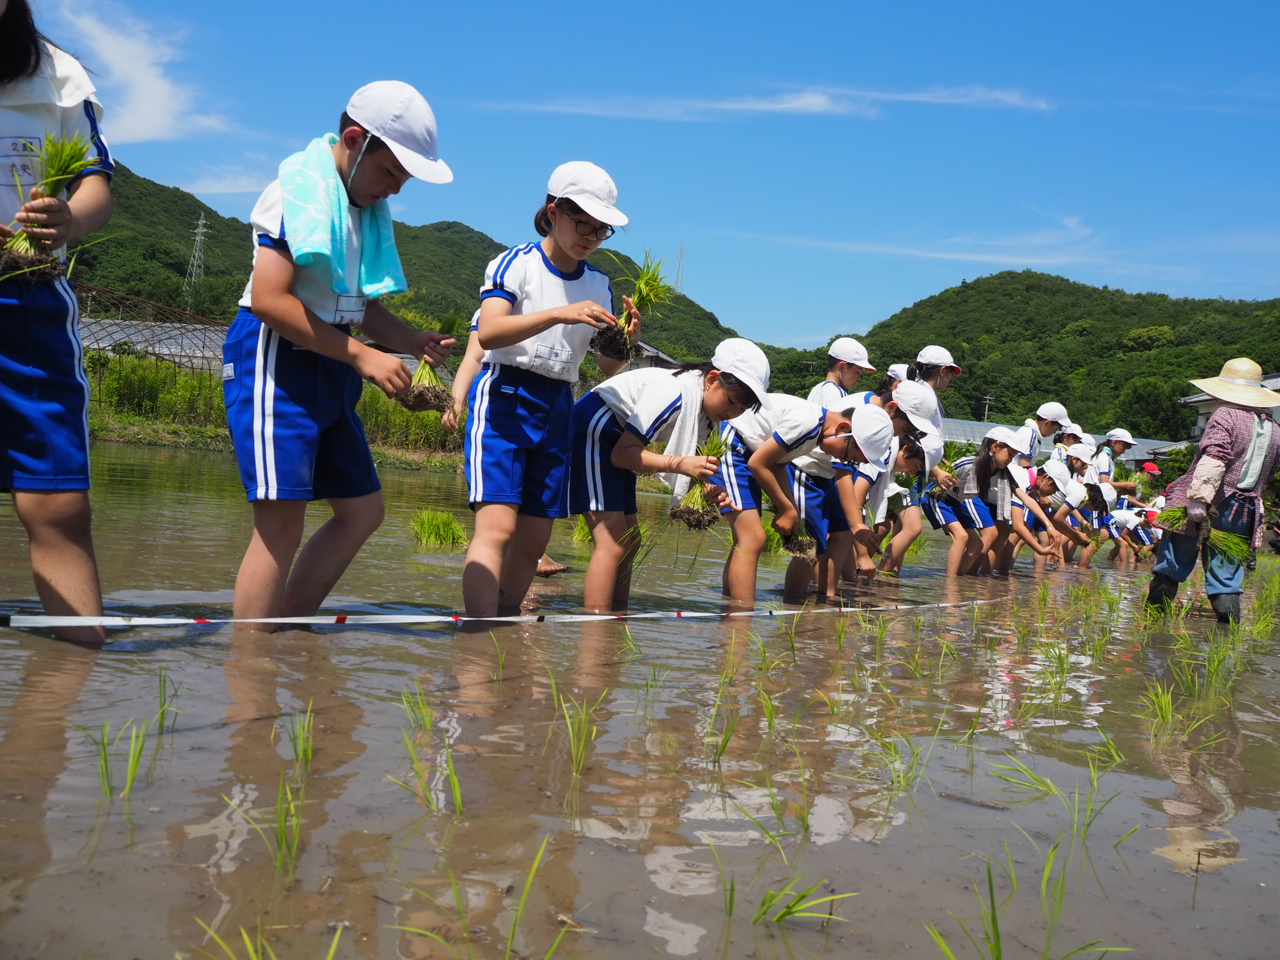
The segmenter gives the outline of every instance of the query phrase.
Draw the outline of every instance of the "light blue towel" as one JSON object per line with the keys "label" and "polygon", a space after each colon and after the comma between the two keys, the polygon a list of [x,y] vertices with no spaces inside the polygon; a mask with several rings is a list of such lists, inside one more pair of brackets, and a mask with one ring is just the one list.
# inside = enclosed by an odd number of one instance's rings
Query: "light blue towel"
{"label": "light blue towel", "polygon": [[[332,146],[339,141],[333,133],[314,140],[302,151],[286,158],[279,167],[285,234],[294,263],[329,272],[331,289],[337,294],[351,294],[351,280],[346,275],[346,238],[349,222],[349,199],[333,159]],[[394,240],[391,214],[387,201],[381,200],[364,209],[361,219],[361,253],[358,291],[368,298],[376,298],[408,290]]]}

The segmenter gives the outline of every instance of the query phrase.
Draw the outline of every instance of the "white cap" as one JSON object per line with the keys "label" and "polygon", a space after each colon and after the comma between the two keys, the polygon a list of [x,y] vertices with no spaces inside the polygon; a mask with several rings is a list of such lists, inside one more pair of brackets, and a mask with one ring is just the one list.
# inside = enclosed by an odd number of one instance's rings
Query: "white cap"
{"label": "white cap", "polygon": [[1051,401],[1043,404],[1037,409],[1036,414],[1037,418],[1043,419],[1055,422],[1061,425],[1066,424],[1070,422],[1066,408],[1060,403]]}
{"label": "white cap", "polygon": [[869,363],[868,353],[864,345],[851,337],[840,337],[833,341],[829,346],[827,351],[829,356],[837,360],[849,363],[868,371],[875,372],[876,368]]}
{"label": "white cap", "polygon": [[906,380],[908,364],[896,363],[888,366],[887,370],[887,374],[897,380],[901,381]]}
{"label": "white cap", "polygon": [[1054,459],[1050,459],[1038,469],[1053,480],[1059,491],[1064,491],[1073,479],[1069,470],[1064,462]]}
{"label": "white cap", "polygon": [[1022,430],[1015,431],[1003,426],[997,426],[987,432],[985,438],[1002,443],[1011,448],[1017,453],[1025,455],[1030,452],[1028,431]]}
{"label": "white cap", "polygon": [[1061,433],[1074,435],[1084,440],[1090,437],[1079,424],[1073,423],[1060,423]]}
{"label": "white cap", "polygon": [[728,338],[718,345],[710,363],[720,372],[731,374],[752,390],[762,409],[771,409],[768,394],[770,367],[767,357],[757,344],[744,338]]}
{"label": "white cap", "polygon": [[437,155],[437,125],[435,115],[425,98],[412,86],[401,81],[378,81],[363,86],[354,93],[347,104],[346,113],[355,122],[386,143],[395,157],[411,176],[431,183],[447,183],[453,180],[453,172]]}
{"label": "white cap", "polygon": [[869,466],[880,472],[886,469],[893,438],[893,425],[889,414],[880,407],[873,404],[863,404],[855,409],[850,416],[851,427],[849,433],[840,436],[851,437],[857,445]]}
{"label": "white cap", "polygon": [[547,185],[547,193],[557,199],[571,199],[587,214],[607,225],[624,226],[630,219],[617,208],[617,187],[607,172],[595,164],[587,161],[571,161],[560,165],[552,173]]}
{"label": "white cap", "polygon": [[962,372],[961,368],[956,365],[951,353],[943,347],[936,345],[930,345],[923,348],[917,355],[916,362],[922,364],[953,367],[956,373]]}
{"label": "white cap", "polygon": [[893,390],[892,398],[916,428],[930,434],[937,434],[938,430],[933,421],[937,414],[937,397],[935,391],[926,383],[914,381],[903,381]]}
{"label": "white cap", "polygon": [[929,473],[940,464],[944,454],[944,443],[940,435],[933,433],[926,433],[926,435],[918,441],[925,454],[925,472]]}
{"label": "white cap", "polygon": [[1096,448],[1082,443],[1070,445],[1066,451],[1067,456],[1075,457],[1087,462],[1091,460],[1094,455]]}
{"label": "white cap", "polygon": [[1099,485],[1104,498],[1107,504],[1108,508],[1114,507],[1117,501],[1117,491],[1110,483],[1103,483]]}
{"label": "white cap", "polygon": [[1105,440],[1118,440],[1133,446],[1135,442],[1130,432],[1122,428],[1115,428],[1107,432]]}

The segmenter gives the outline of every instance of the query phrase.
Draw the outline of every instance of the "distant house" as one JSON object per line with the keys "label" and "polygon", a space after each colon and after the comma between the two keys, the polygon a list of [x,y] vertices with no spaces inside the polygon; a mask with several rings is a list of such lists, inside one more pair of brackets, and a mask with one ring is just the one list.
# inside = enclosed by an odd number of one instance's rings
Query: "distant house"
{"label": "distant house", "polygon": [[677,361],[656,347],[644,341],[640,341],[637,346],[640,356],[631,363],[629,369],[638,369],[650,367],[672,367],[677,365]]}
{"label": "distant house", "polygon": [[[1197,420],[1192,430],[1191,437],[1195,439],[1201,436],[1208,419],[1220,401],[1204,392],[1182,398],[1180,403],[1193,407],[1197,413]],[[1262,386],[1268,389],[1280,391],[1280,373],[1263,376]],[[1270,412],[1273,418],[1280,418],[1280,407],[1271,408]]]}

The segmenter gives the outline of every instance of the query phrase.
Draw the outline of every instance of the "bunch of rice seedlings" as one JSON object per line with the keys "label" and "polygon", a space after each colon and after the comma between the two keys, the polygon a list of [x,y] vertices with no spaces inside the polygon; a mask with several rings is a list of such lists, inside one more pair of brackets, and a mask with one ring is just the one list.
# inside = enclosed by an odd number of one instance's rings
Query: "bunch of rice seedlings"
{"label": "bunch of rice seedlings", "polygon": [[[636,309],[644,317],[655,307],[671,301],[676,290],[666,281],[662,272],[663,260],[656,260],[650,250],[646,248],[643,262],[635,275],[626,272],[622,259],[611,251],[606,251],[624,271],[613,282],[629,281],[633,288],[631,299]],[[602,355],[614,360],[630,360],[633,354],[633,348],[628,335],[629,318],[621,316],[619,325],[606,327],[597,333],[593,342]]]}
{"label": "bunch of rice seedlings", "polygon": [[[90,142],[82,135],[77,133],[70,137],[46,136],[42,148],[33,160],[36,180],[33,189],[39,188],[46,197],[56,197],[78,175],[98,163],[98,157],[89,157]],[[0,250],[0,280],[19,275],[31,282],[53,280],[65,271],[60,260],[47,254],[16,220],[12,225],[15,233]],[[25,194],[19,179],[17,183],[19,196]]]}
{"label": "bunch of rice seedlings", "polygon": [[572,541],[582,543],[589,543],[593,542],[593,536],[584,514],[577,514],[576,521],[571,535]]}
{"label": "bunch of rice seedlings", "polygon": [[782,536],[770,525],[765,525],[766,544],[763,552],[766,554],[777,554],[784,551],[784,541]]}
{"label": "bunch of rice seedlings", "polygon": [[[1207,520],[1200,525],[1199,537],[1202,542],[1207,541],[1209,547],[1220,553],[1233,562],[1247,565],[1251,556],[1251,546],[1247,538],[1211,527],[1211,522]],[[1155,525],[1179,533],[1187,521],[1187,510],[1185,506],[1167,508],[1158,514],[1155,521]]]}
{"label": "bunch of rice seedlings", "polygon": [[464,546],[470,543],[465,531],[452,514],[444,511],[436,511],[424,509],[415,514],[412,520],[412,527],[416,538],[422,546]]}
{"label": "bunch of rice seedlings", "polygon": [[[398,400],[404,407],[413,412],[423,412],[432,410],[443,413],[451,408],[453,404],[452,392],[444,383],[434,366],[424,359],[420,363],[414,375],[410,389]],[[454,314],[437,321],[437,330],[446,337],[455,336],[458,320]]]}
{"label": "bunch of rice seedlings", "polygon": [[[706,496],[706,483],[700,479],[693,479],[689,490],[680,503],[670,511],[670,519],[682,521],[692,530],[700,531],[708,529],[717,523],[720,517],[719,508],[712,504]],[[722,459],[729,453],[729,444],[718,430],[713,430],[705,441],[698,449],[698,455]]]}
{"label": "bunch of rice seedlings", "polygon": [[817,555],[817,542],[813,539],[799,534],[783,537],[783,548],[785,552],[794,557],[816,563]]}

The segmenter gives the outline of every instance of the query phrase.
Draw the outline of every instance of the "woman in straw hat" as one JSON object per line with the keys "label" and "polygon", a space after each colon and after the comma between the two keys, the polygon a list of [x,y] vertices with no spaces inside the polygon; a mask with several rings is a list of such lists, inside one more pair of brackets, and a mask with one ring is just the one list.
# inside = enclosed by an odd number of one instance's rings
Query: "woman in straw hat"
{"label": "woman in straw hat", "polygon": [[1199,555],[1206,571],[1206,591],[1220,623],[1239,619],[1244,566],[1202,543],[1200,535],[1206,525],[1247,538],[1256,549],[1263,532],[1261,491],[1274,475],[1280,458],[1280,432],[1268,410],[1280,405],[1280,394],[1262,387],[1262,367],[1248,358],[1229,359],[1218,377],[1189,381],[1206,393],[1222,402],[1209,418],[1188,473],[1168,485],[1167,500],[1169,507],[1186,506],[1187,522],[1160,540],[1147,603],[1160,606],[1173,601],[1179,584],[1191,575]]}

